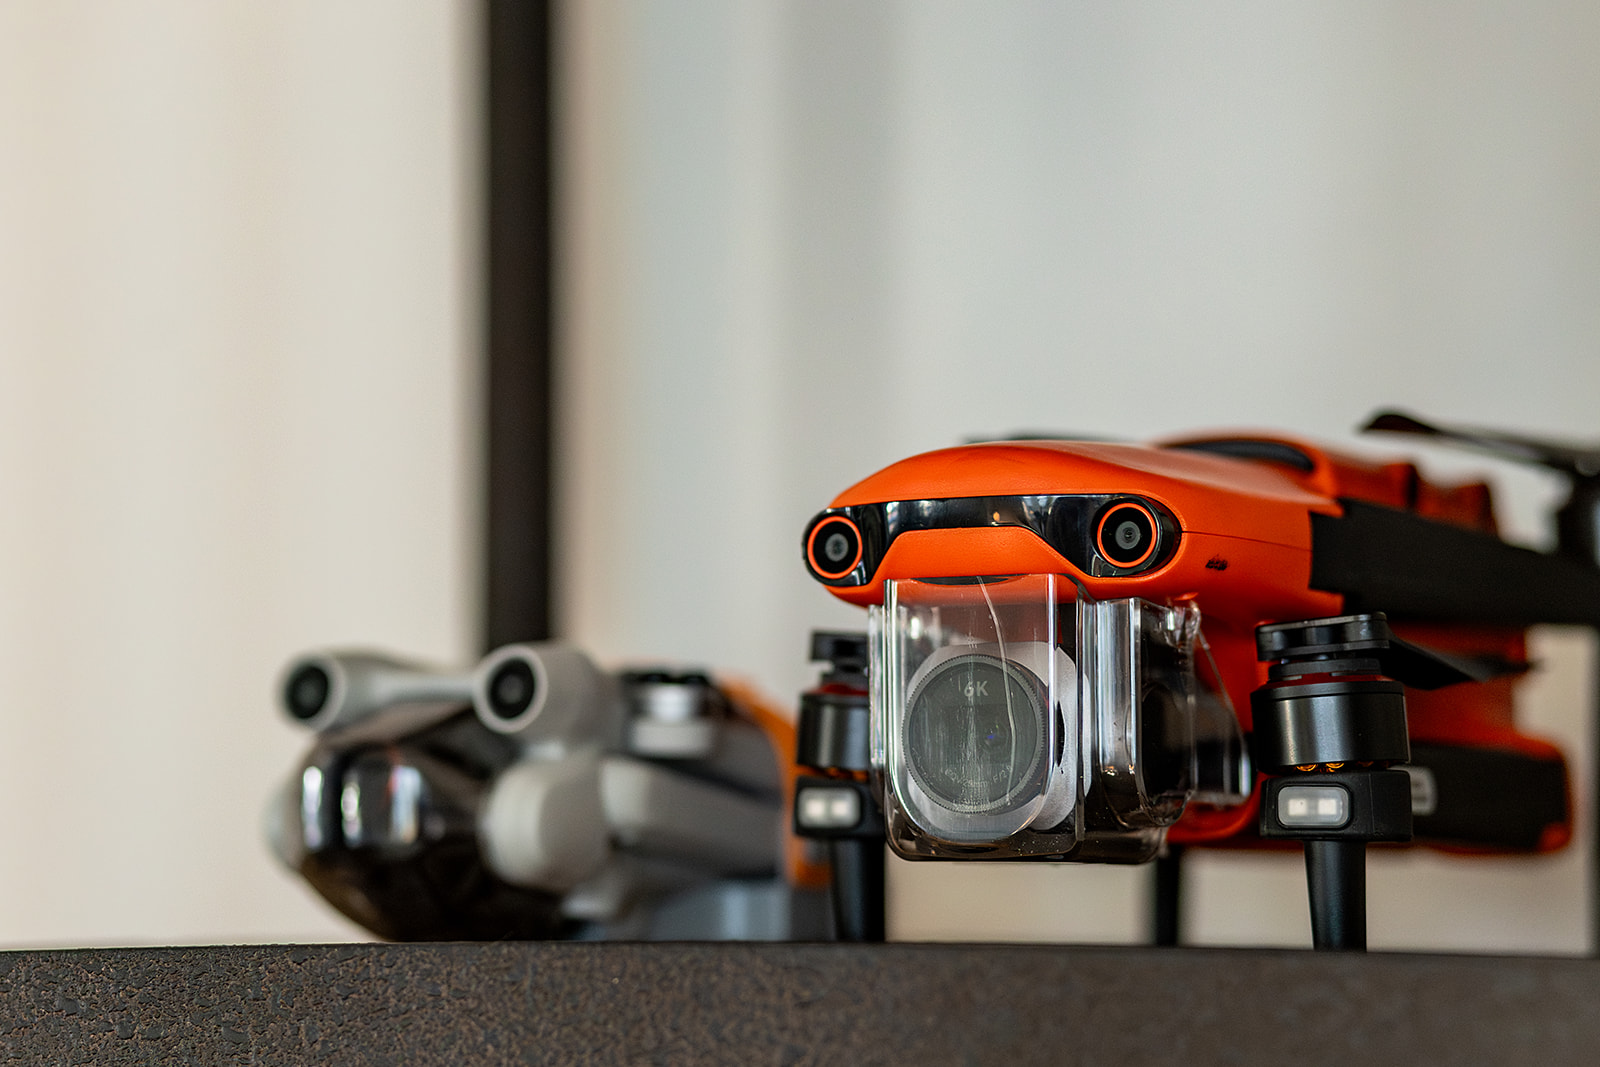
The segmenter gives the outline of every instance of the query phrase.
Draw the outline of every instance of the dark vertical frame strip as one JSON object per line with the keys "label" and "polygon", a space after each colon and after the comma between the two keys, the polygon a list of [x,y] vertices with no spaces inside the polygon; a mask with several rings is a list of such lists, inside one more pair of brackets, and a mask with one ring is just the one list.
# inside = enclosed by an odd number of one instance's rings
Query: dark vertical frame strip
{"label": "dark vertical frame strip", "polygon": [[536,640],[551,637],[551,545],[553,300],[553,109],[552,0],[487,0],[487,371],[486,375],[487,495],[484,644],[487,649],[518,640]]}

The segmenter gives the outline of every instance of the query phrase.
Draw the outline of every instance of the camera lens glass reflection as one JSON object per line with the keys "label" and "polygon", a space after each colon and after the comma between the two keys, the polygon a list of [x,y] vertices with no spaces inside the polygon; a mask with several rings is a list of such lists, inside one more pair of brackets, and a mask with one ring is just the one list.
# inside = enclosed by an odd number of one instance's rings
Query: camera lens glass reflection
{"label": "camera lens glass reflection", "polygon": [[1004,811],[1038,778],[1044,757],[1046,700],[1043,686],[1030,671],[994,657],[974,654],[953,659],[930,673],[911,696],[905,729],[906,753],[913,777],[934,799],[956,811],[972,814]]}

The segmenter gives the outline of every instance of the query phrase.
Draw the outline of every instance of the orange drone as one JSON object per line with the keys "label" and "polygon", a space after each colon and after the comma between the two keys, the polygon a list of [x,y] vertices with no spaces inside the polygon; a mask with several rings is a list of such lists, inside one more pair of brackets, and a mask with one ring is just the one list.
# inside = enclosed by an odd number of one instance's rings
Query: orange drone
{"label": "orange drone", "polygon": [[[1407,461],[1376,462],[1277,434],[1206,434],[1147,445],[1037,440],[987,442],[929,453],[898,462],[844,491],[805,528],[805,565],[835,596],[870,609],[865,678],[808,698],[801,722],[801,760],[817,771],[797,793],[795,820],[801,832],[840,841],[885,835],[896,854],[921,859],[969,858],[1144,862],[1181,845],[1304,844],[1317,946],[1364,947],[1364,846],[1379,841],[1498,853],[1557,850],[1572,837],[1567,763],[1557,747],[1517,729],[1512,689],[1526,669],[1525,628],[1539,622],[1600,625],[1600,574],[1595,554],[1600,452],[1473,430],[1441,430],[1401,415],[1381,416],[1368,428],[1434,435],[1557,468],[1573,477],[1573,498],[1558,516],[1559,550],[1542,554],[1499,539],[1486,484],[1436,485]],[[839,744],[849,726],[860,742],[851,756]]]}

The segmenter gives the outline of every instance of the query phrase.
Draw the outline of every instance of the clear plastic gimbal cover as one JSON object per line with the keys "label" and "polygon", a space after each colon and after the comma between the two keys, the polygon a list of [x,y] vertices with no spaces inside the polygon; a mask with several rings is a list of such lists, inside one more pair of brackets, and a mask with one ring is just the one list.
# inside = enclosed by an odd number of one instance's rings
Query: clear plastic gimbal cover
{"label": "clear plastic gimbal cover", "polygon": [[[1160,605],[1142,600],[1095,601],[1069,579],[1055,574],[991,578],[886,581],[884,606],[872,610],[872,714],[875,765],[882,771],[890,843],[899,854],[914,857],[1048,857],[1139,862],[1155,854],[1165,827],[1179,818],[1199,779],[1195,724],[1199,692],[1194,665],[1201,613],[1192,604]],[[1203,778],[1239,780],[1236,770],[1210,770]]]}

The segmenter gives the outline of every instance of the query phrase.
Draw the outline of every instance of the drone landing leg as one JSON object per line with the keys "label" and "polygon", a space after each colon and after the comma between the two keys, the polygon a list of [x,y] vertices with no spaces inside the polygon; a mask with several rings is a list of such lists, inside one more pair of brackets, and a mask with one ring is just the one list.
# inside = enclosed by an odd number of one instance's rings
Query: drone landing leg
{"label": "drone landing leg", "polygon": [[830,843],[830,856],[833,870],[832,895],[837,940],[848,942],[882,942],[885,938],[885,861],[882,835],[875,838],[835,838]]}
{"label": "drone landing leg", "polygon": [[807,773],[797,778],[793,813],[795,834],[827,844],[832,872],[831,892],[836,940],[851,942],[882,942],[885,938],[885,826],[882,812],[868,779],[870,760],[870,716],[866,672],[869,656],[867,634],[816,631],[811,634],[811,662],[827,664],[818,687],[802,694],[797,730],[796,763]]}
{"label": "drone landing leg", "polygon": [[1304,846],[1314,948],[1320,950],[1366,951],[1367,944],[1365,868],[1365,842],[1350,840],[1306,840]]}
{"label": "drone landing leg", "polygon": [[1411,777],[1397,766],[1409,762],[1410,750],[1403,684],[1396,675],[1439,684],[1438,671],[1451,665],[1426,650],[1395,638],[1381,614],[1353,615],[1264,626],[1257,629],[1258,658],[1269,663],[1268,684],[1252,694],[1255,762],[1270,775],[1262,787],[1259,830],[1263,838],[1301,841],[1304,851],[1315,949],[1366,951],[1365,847],[1368,842],[1408,842],[1413,836]]}
{"label": "drone landing leg", "polygon": [[1183,846],[1170,845],[1155,861],[1152,900],[1152,941],[1155,946],[1171,947],[1180,944],[1180,930]]}
{"label": "drone landing leg", "polygon": [[[1600,566],[1600,475],[1573,470],[1568,472],[1572,479],[1570,497],[1556,514],[1557,536],[1557,552],[1591,567]],[[1591,955],[1600,956],[1600,819],[1596,819],[1591,835],[1590,919]],[[1600,798],[1600,753],[1591,748],[1593,797]],[[1600,703],[1600,667],[1596,667],[1593,677],[1595,700]],[[1600,636],[1600,625],[1594,629]]]}

